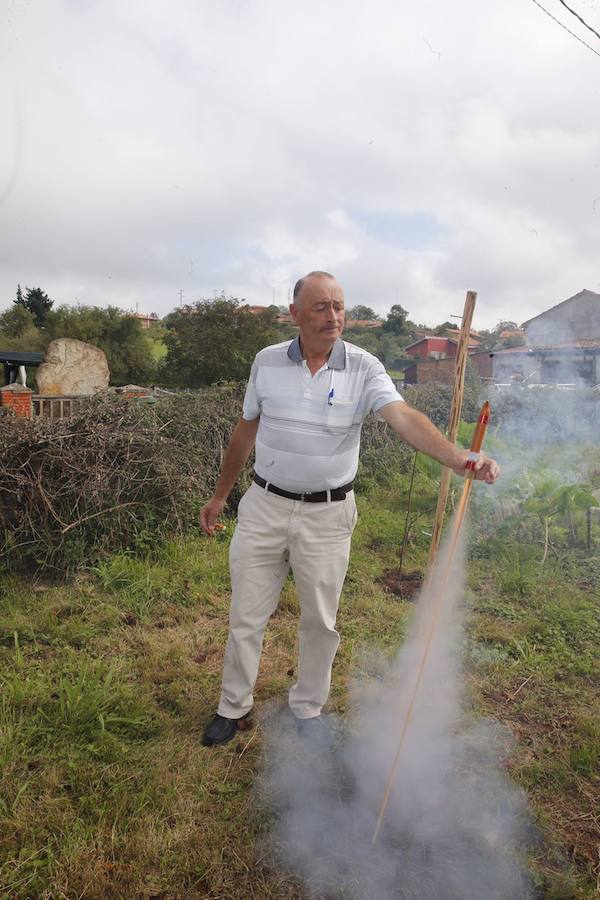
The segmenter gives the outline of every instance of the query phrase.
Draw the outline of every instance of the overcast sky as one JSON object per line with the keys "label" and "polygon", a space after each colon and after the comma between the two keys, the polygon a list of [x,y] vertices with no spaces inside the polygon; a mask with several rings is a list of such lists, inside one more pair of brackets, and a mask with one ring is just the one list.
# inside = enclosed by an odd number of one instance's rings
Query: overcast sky
{"label": "overcast sky", "polygon": [[[474,326],[493,327],[500,319],[525,320],[584,288],[600,292],[600,59],[529,1],[424,0],[410,4],[395,0],[302,0],[0,0],[0,310],[9,307],[18,285],[44,288],[56,303],[110,304],[163,315],[180,303],[225,292],[257,304],[286,303],[293,281],[312,268],[333,272],[344,286],[348,306],[363,302],[384,315],[395,302],[405,307],[413,320],[432,325],[462,311],[466,289],[479,291]],[[600,41],[556,0],[539,2],[600,54]],[[570,0],[570,4],[600,33],[600,0]]]}

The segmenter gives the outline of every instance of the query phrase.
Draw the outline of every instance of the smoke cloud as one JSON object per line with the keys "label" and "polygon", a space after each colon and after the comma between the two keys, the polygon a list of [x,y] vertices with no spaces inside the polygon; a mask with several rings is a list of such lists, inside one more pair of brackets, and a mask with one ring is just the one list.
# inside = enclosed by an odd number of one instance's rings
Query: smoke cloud
{"label": "smoke cloud", "polygon": [[[403,648],[393,665],[379,671],[379,677],[353,686],[357,710],[349,732],[338,720],[300,734],[291,718],[272,713],[266,727],[265,775],[261,793],[278,818],[270,849],[273,865],[302,879],[311,898],[348,897],[370,900],[397,898],[404,900],[517,900],[531,896],[531,886],[518,853],[531,830],[523,795],[503,774],[503,762],[510,745],[508,735],[496,724],[469,720],[461,679],[461,658],[463,646],[462,550],[456,555],[450,578],[446,578],[445,550],[430,583],[422,593]],[[413,691],[419,664],[427,647],[436,610],[439,614],[383,825],[375,846],[372,841],[379,809]]]}
{"label": "smoke cloud", "polygon": [[515,366],[521,365],[526,382],[488,389],[492,408],[491,425],[488,436],[488,452],[496,457],[502,465],[503,477],[491,487],[490,496],[512,494],[524,499],[527,495],[525,482],[530,473],[555,470],[556,477],[563,485],[589,481],[590,472],[582,453],[586,445],[597,445],[600,441],[600,385],[594,383],[600,375],[600,364],[597,359],[600,346],[600,303],[584,297],[562,316],[555,314],[542,319],[528,335],[530,353],[524,363],[516,359]]}

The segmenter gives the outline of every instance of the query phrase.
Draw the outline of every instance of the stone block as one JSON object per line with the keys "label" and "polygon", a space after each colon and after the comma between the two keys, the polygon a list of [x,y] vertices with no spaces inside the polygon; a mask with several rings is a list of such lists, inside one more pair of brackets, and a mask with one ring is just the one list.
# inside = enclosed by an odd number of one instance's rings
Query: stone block
{"label": "stone block", "polygon": [[46,351],[44,362],[37,368],[36,379],[38,393],[45,396],[90,396],[108,387],[110,375],[106,357],[103,351],[87,343],[73,339],[61,338],[51,342]]}

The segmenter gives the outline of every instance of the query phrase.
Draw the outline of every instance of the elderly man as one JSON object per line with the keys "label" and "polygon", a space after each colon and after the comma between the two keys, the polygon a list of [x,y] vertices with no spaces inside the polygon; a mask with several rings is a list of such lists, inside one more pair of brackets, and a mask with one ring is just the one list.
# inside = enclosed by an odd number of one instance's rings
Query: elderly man
{"label": "elderly man", "polygon": [[[300,603],[298,679],[289,692],[289,707],[299,723],[315,725],[329,694],[332,666],[340,638],[335,627],[339,599],[348,565],[351,537],[357,518],[352,482],[357,469],[362,421],[370,411],[383,417],[404,441],[463,475],[468,454],[452,445],[424,415],[409,406],[399,395],[379,359],[341,339],[345,315],[343,290],[331,274],[313,271],[296,283],[290,312],[299,329],[298,338],[262,349],[255,358],[244,401],[243,414],[231,437],[215,493],[200,513],[203,531],[212,536],[228,495],[254,446],[256,451],[254,481],[238,506],[238,523],[229,549],[232,590],[229,631],[218,712],[206,728],[201,742],[206,746],[225,743],[235,735],[240,720],[250,713],[266,624],[276,608],[284,580],[291,566]],[[500,472],[495,461],[482,457],[476,465],[476,477],[492,483]]]}

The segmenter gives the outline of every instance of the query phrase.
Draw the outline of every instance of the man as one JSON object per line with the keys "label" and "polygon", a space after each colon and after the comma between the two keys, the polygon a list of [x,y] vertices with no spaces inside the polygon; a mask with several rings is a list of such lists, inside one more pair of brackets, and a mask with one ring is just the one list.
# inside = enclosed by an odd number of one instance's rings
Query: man
{"label": "man", "polygon": [[[348,565],[351,537],[356,520],[356,506],[352,486],[358,463],[360,432],[363,419],[370,411],[381,415],[403,440],[464,476],[468,452],[456,449],[424,415],[404,403],[379,360],[370,354],[341,340],[345,314],[343,290],[333,276],[323,272],[312,272],[297,282],[290,312],[300,331],[296,339],[265,348],[257,356],[251,370],[242,416],[231,437],[214,495],[201,512],[202,529],[212,536],[228,495],[255,445],[256,449],[254,482],[239,504],[237,526],[229,549],[232,592],[229,635],[225,655],[221,696],[217,714],[204,731],[202,742],[206,746],[225,743],[235,735],[239,721],[251,711],[265,626],[276,608],[282,584],[291,566],[300,602],[298,677],[289,694],[290,709],[300,723],[316,724],[329,692],[332,666],[339,640],[335,625],[338,603]],[[492,483],[500,471],[494,460],[481,457],[476,466],[476,478]]]}

